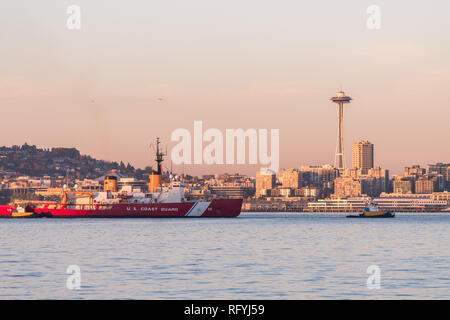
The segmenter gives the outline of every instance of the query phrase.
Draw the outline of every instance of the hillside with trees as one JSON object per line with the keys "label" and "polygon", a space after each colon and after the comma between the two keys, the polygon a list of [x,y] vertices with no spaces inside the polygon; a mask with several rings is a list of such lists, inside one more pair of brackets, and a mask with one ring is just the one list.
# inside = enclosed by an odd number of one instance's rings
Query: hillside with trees
{"label": "hillside with trees", "polygon": [[69,175],[73,178],[82,179],[87,178],[94,179],[112,170],[117,170],[123,175],[132,177],[143,174],[151,168],[146,168],[146,170],[136,169],[128,163],[126,165],[122,162],[98,160],[86,155],[81,155],[79,151],[75,148],[58,148],[44,149],[38,148],[34,145],[28,145],[26,142],[23,146],[0,147],[0,171],[7,172],[13,172],[19,175],[37,176],[64,176]]}

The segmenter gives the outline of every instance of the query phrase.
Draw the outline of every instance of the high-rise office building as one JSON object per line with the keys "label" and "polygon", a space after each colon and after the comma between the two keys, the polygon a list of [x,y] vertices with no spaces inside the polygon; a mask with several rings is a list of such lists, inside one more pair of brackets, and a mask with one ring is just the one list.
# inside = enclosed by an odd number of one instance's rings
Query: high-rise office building
{"label": "high-rise office building", "polygon": [[374,168],[374,145],[368,141],[360,140],[352,144],[352,167],[356,169],[361,169],[364,174],[370,169]]}
{"label": "high-rise office building", "polygon": [[255,196],[258,197],[265,195],[267,195],[267,191],[272,189],[275,187],[276,179],[276,173],[273,171],[269,169],[263,169],[265,170],[258,171],[256,174],[256,191]]}
{"label": "high-rise office building", "polygon": [[303,181],[302,174],[299,170],[293,169],[288,169],[283,172],[282,179],[282,186],[283,188],[287,188],[298,189],[302,187]]}

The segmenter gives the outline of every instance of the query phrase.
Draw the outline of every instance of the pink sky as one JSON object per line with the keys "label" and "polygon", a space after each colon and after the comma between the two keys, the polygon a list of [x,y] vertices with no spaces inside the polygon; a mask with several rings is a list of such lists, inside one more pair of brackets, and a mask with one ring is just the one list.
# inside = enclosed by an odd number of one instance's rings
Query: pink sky
{"label": "pink sky", "polygon": [[[381,30],[367,30],[365,9],[372,3],[364,1],[326,2],[328,5],[287,1],[282,5],[274,1],[237,1],[215,2],[195,0],[188,4],[181,1],[138,2],[132,6],[125,1],[111,1],[106,4],[78,1],[82,11],[82,27],[80,31],[68,31],[65,26],[67,1],[50,1],[45,4],[16,1],[0,6],[0,33],[2,57],[0,64],[0,103],[2,110],[0,145],[35,144],[40,147],[62,146],[74,147],[97,158],[128,162],[138,167],[154,164],[148,145],[158,135],[171,149],[170,133],[177,128],[193,129],[193,120],[202,120],[205,128],[280,129],[280,165],[285,168],[306,165],[333,164],[337,130],[335,106],[327,100],[341,87],[354,99],[347,109],[345,123],[347,165],[350,166],[351,143],[362,138],[375,143],[375,164],[399,173],[404,166],[450,161],[449,135],[450,97],[448,90],[450,79],[450,24],[446,14],[450,8],[447,1],[436,1],[432,6],[422,1],[381,3],[382,25]],[[185,173],[202,174],[217,172],[237,172],[254,174],[258,166],[185,166]]]}

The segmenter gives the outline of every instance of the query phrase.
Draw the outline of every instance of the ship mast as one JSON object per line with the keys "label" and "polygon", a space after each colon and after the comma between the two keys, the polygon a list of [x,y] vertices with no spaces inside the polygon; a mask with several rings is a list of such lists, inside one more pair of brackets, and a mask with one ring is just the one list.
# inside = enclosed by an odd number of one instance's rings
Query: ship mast
{"label": "ship mast", "polygon": [[167,154],[167,152],[162,152],[160,146],[160,139],[159,136],[156,140],[156,151],[155,160],[157,163],[157,169],[155,172],[153,169],[149,176],[149,192],[152,193],[156,192],[161,186],[162,164],[164,160],[164,158]]}
{"label": "ship mast", "polygon": [[168,153],[163,153],[160,149],[160,139],[159,136],[156,140],[156,156],[155,160],[157,163],[158,168],[157,169],[157,174],[160,175],[162,174],[162,167],[161,163],[165,160],[163,159],[167,154]]}

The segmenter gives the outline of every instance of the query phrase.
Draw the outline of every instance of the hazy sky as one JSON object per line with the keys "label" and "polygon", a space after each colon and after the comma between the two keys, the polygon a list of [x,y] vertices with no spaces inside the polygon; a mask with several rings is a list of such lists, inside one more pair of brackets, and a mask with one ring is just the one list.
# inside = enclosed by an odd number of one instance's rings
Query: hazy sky
{"label": "hazy sky", "polygon": [[[342,87],[354,100],[347,108],[345,126],[347,165],[351,165],[351,143],[363,137],[374,143],[376,164],[398,173],[404,166],[450,161],[449,133],[450,105],[450,4],[449,0],[421,1],[383,1],[215,0],[164,1],[86,0],[13,0],[0,3],[0,88],[1,126],[0,145],[35,144],[40,147],[62,146],[78,148],[82,153],[103,159],[129,162],[138,167],[154,164],[148,145],[157,135],[171,148],[170,133],[177,128],[193,129],[193,120],[202,120],[205,128],[245,128],[280,129],[280,167],[298,167],[303,164],[333,164],[337,129],[336,111],[329,99]],[[216,171],[254,174],[258,166],[223,166],[219,168],[208,166],[185,166],[185,172],[204,174]],[[67,7],[73,3],[81,7],[81,30],[66,29]],[[378,5],[381,9],[381,30],[369,30],[366,25],[368,5]]]}

